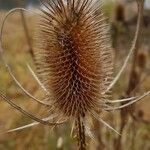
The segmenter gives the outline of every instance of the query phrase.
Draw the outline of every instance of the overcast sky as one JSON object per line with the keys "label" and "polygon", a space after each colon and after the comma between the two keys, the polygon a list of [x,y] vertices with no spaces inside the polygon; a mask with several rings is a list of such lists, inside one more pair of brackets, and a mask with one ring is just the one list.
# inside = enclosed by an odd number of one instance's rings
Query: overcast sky
{"label": "overcast sky", "polygon": [[146,0],[145,3],[145,7],[146,7],[150,8],[150,0]]}

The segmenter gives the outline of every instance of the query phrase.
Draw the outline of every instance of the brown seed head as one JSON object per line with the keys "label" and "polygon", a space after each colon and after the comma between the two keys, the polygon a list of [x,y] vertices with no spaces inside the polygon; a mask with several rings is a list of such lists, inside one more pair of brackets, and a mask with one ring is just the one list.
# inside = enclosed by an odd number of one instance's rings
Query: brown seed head
{"label": "brown seed head", "polygon": [[79,115],[83,117],[90,111],[100,109],[100,101],[102,97],[101,93],[105,90],[112,79],[112,56],[111,43],[105,18],[101,12],[100,7],[95,1],[89,0],[47,0],[49,1],[42,1],[46,8],[45,10],[42,10],[43,16],[40,21],[36,43],[37,43],[35,53],[37,68],[38,73],[41,80],[49,92],[49,100],[51,101],[57,112],[62,114],[65,116],[71,116],[75,117]]}

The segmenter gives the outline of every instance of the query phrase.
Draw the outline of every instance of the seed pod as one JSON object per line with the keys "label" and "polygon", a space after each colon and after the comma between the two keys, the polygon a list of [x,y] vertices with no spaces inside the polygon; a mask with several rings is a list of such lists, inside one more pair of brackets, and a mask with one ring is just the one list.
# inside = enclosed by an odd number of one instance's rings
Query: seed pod
{"label": "seed pod", "polygon": [[36,40],[35,56],[36,62],[37,70],[39,77],[49,92],[49,100],[55,108],[56,112],[68,117],[75,117],[79,116],[83,118],[87,114],[92,110],[100,110],[100,101],[102,98],[102,94],[112,79],[112,67],[113,63],[112,56],[111,41],[108,32],[109,28],[103,15],[100,9],[100,5],[96,5],[99,3],[91,0],[69,0],[65,1],[61,0],[49,0],[47,1],[43,1],[43,5],[47,8],[42,10],[43,14],[40,20]]}

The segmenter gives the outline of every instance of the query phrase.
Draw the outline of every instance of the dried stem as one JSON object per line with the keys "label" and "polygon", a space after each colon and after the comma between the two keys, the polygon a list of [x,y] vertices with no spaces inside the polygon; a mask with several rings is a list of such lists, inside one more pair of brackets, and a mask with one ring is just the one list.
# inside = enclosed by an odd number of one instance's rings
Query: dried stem
{"label": "dried stem", "polygon": [[29,48],[29,51],[32,57],[34,58],[34,55],[32,45],[30,38],[28,29],[27,25],[23,11],[22,10],[20,11],[21,15],[22,23],[23,25],[25,34]]}
{"label": "dried stem", "polygon": [[[130,94],[134,89],[135,87],[131,89],[132,85],[130,85],[134,82],[132,82],[134,79],[134,74],[136,66],[138,52],[139,38],[139,33],[138,33],[136,42],[135,43],[135,51],[134,51],[132,63],[131,68],[129,80],[128,87],[126,93],[126,95],[130,95]],[[138,21],[139,31],[140,33],[142,23],[141,22],[143,14],[143,10],[144,0],[137,0],[137,2],[139,14],[138,19],[139,17]]]}
{"label": "dried stem", "polygon": [[[138,74],[136,79],[137,81],[135,82],[136,71],[135,70],[137,57],[138,51],[139,37],[140,33],[139,35],[141,29],[141,25],[143,13],[144,0],[137,0],[138,12],[138,16],[137,27],[134,42],[133,40],[133,45],[132,45],[134,50],[133,54],[133,58],[131,68],[129,79],[129,81],[126,93],[125,95],[128,96],[130,96],[132,92],[136,87],[138,84],[139,81]],[[120,115],[121,120],[120,127],[120,131],[121,135],[122,135],[123,130],[128,119],[128,115],[129,115],[128,113],[130,112],[129,108],[123,108],[122,110],[121,108]],[[121,150],[122,149],[121,142],[122,136],[118,136],[116,148],[117,150]],[[123,103],[124,105],[124,102]],[[133,108],[133,105],[132,106]]]}
{"label": "dried stem", "polygon": [[[28,28],[24,13],[21,9],[20,11],[21,16],[21,20],[24,30],[24,31],[26,38],[29,48],[29,53],[31,54],[32,58],[34,58],[34,54],[31,41]],[[22,6],[22,1],[20,0],[16,0],[17,7],[18,6]]]}
{"label": "dried stem", "polygon": [[81,119],[79,115],[78,118],[76,121],[77,134],[77,138],[78,142],[79,150],[86,150],[86,146],[85,135],[85,128],[83,122],[82,123]]}
{"label": "dried stem", "polygon": [[53,122],[46,121],[39,118],[28,112],[19,106],[15,103],[12,101],[14,100],[12,100],[7,97],[0,91],[0,97],[5,101],[11,106],[26,116],[32,119],[37,122],[42,123],[40,124],[52,126],[63,124],[64,122],[57,123]]}

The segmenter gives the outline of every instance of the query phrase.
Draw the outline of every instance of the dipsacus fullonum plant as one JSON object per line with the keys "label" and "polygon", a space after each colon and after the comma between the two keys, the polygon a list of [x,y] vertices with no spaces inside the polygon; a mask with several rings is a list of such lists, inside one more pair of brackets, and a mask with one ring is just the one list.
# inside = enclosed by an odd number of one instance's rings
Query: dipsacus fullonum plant
{"label": "dipsacus fullonum plant", "polygon": [[[37,73],[34,72],[29,65],[28,68],[45,93],[45,100],[40,100],[31,95],[28,91],[25,90],[12,73],[11,69],[7,63],[3,54],[3,47],[1,42],[2,49],[1,51],[1,55],[7,69],[11,77],[26,95],[41,104],[47,106],[51,115],[47,118],[41,119],[29,113],[15,103],[1,92],[1,97],[12,106],[24,114],[36,121],[37,122],[7,131],[11,132],[29,127],[39,123],[52,126],[60,125],[69,120],[73,123],[73,129],[77,132],[78,145],[81,150],[86,149],[85,133],[87,132],[92,138],[92,134],[88,127],[89,121],[88,123],[89,118],[93,117],[111,129],[119,134],[119,133],[104,121],[99,114],[102,111],[109,111],[123,108],[136,102],[142,99],[146,96],[150,94],[150,92],[147,92],[141,96],[133,97],[117,100],[111,100],[110,98],[111,90],[119,78],[126,67],[129,59],[136,47],[139,32],[143,6],[142,1],[138,1],[139,11],[137,27],[134,39],[133,44],[125,61],[117,76],[113,79],[113,51],[111,47],[111,42],[109,32],[109,27],[107,24],[101,8],[101,2],[97,0],[41,0],[41,2],[45,8],[40,10],[43,12],[39,14],[40,18],[35,41],[35,46],[34,50],[35,62]],[[1,30],[1,40],[2,42],[2,32],[5,21],[10,14],[17,10],[26,11],[25,9],[19,8],[10,11],[5,18]],[[126,102],[125,104],[117,106],[121,102]],[[54,118],[55,121],[50,121]]]}

